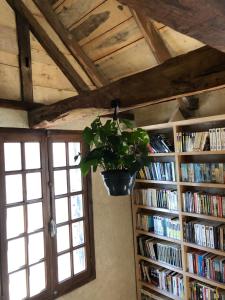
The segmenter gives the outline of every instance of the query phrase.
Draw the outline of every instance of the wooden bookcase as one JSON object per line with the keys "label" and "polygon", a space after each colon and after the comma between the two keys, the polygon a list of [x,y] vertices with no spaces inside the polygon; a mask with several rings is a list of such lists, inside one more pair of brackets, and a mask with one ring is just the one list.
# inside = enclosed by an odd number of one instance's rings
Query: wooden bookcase
{"label": "wooden bookcase", "polygon": [[[142,127],[150,133],[162,133],[166,132],[170,134],[174,141],[175,153],[160,153],[150,154],[153,161],[174,161],[176,164],[176,182],[148,180],[136,179],[136,188],[145,188],[149,187],[156,188],[173,188],[177,189],[178,195],[178,211],[171,211],[166,209],[149,207],[135,204],[134,196],[132,196],[133,228],[135,252],[136,269],[137,299],[141,300],[141,290],[144,295],[148,295],[150,299],[181,299],[177,297],[159,289],[152,285],[141,281],[139,277],[139,262],[144,260],[155,266],[160,266],[179,273],[183,275],[185,292],[183,300],[190,300],[190,295],[189,282],[194,279],[212,286],[225,290],[225,284],[197,276],[188,272],[186,254],[189,249],[198,249],[221,256],[225,256],[225,251],[203,247],[190,243],[185,242],[183,236],[183,221],[189,218],[201,220],[211,220],[225,223],[225,218],[211,216],[199,214],[183,212],[182,203],[182,192],[189,191],[203,191],[211,193],[225,193],[225,184],[209,183],[190,183],[181,181],[181,171],[180,164],[183,162],[225,162],[225,151],[211,151],[189,152],[178,152],[176,141],[176,136],[178,132],[186,132],[204,131],[210,128],[220,128],[225,127],[225,115],[214,116],[168,123]],[[138,252],[137,237],[141,235],[145,235],[159,239],[176,243],[181,245],[182,255],[182,269],[177,268],[151,259],[140,256]],[[156,234],[136,229],[136,213],[143,210],[155,213],[166,213],[178,215],[181,228],[181,240],[176,240],[161,236],[157,236]]]}

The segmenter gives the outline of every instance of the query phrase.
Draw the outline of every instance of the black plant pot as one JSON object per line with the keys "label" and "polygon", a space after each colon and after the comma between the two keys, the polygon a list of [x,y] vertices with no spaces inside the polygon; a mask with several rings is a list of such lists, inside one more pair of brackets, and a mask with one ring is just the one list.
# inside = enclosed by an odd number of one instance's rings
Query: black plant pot
{"label": "black plant pot", "polygon": [[123,170],[114,170],[110,171],[104,171],[101,173],[104,180],[105,185],[109,195],[114,196],[120,196],[129,195],[132,193],[135,181],[136,175],[136,173],[131,174],[129,171]]}

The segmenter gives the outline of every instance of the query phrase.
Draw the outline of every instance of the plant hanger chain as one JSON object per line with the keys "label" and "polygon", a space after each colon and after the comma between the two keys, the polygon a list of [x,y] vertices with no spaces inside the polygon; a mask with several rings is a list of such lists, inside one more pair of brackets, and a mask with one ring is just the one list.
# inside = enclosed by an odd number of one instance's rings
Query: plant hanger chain
{"label": "plant hanger chain", "polygon": [[111,105],[112,108],[114,108],[113,120],[116,121],[118,120],[118,115],[119,111],[120,101],[119,99],[114,99],[116,100],[112,100]]}

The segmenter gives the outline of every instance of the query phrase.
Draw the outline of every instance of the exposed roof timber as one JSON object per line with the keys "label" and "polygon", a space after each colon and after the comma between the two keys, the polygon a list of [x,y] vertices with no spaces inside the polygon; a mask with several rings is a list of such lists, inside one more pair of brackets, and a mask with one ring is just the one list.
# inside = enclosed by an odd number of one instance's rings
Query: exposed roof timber
{"label": "exposed roof timber", "polygon": [[192,37],[221,51],[225,52],[225,2],[220,0],[200,0],[196,1],[184,0],[175,1],[161,0],[118,0],[123,4],[127,5],[132,8],[140,11],[147,16],[172,28],[182,33]]}
{"label": "exposed roof timber", "polygon": [[66,29],[64,27],[53,10],[48,1],[44,0],[34,0],[35,3],[41,11],[49,23],[61,39],[74,58],[77,60],[89,76],[90,78],[97,87],[101,87],[109,83],[107,81],[97,69],[94,64],[86,54],[75,39],[73,35]]}
{"label": "exposed roof timber", "polygon": [[17,110],[23,110],[28,111],[32,109],[39,108],[44,106],[44,104],[32,102],[28,102],[15,100],[1,99],[0,97],[0,106],[1,108],[5,108]]}
{"label": "exposed roof timber", "polygon": [[64,56],[59,50],[55,44],[33,16],[29,10],[24,4],[21,0],[7,0],[8,4],[16,11],[18,12],[26,19],[30,26],[32,32],[49,55],[59,67],[64,74],[69,80],[75,88],[79,93],[89,90],[88,86]]}
{"label": "exposed roof timber", "polygon": [[17,35],[19,54],[19,61],[20,75],[21,93],[21,97],[23,101],[28,102],[33,102],[33,91],[32,70],[31,54],[30,39],[30,32],[29,25],[25,18],[17,12],[16,13],[16,21]]}
{"label": "exposed roof timber", "polygon": [[183,55],[169,59],[164,63],[151,69],[121,79],[97,90],[87,92],[83,95],[80,95],[63,100],[56,103],[39,109],[35,109],[29,113],[29,118],[30,126],[37,126],[46,121],[51,122],[63,116],[73,110],[96,108],[103,109],[109,109],[111,106],[111,101],[117,97],[122,101],[120,106],[124,111],[132,108],[145,106],[152,103],[171,100],[175,98],[201,93],[208,90],[213,90],[225,87],[225,54],[206,46]]}
{"label": "exposed roof timber", "polygon": [[134,17],[139,27],[143,34],[146,41],[149,46],[149,47],[156,59],[159,64],[163,63],[165,61],[171,57],[170,53],[166,46],[157,29],[152,22],[150,18],[147,17],[143,14],[138,11],[131,9],[132,14]]}

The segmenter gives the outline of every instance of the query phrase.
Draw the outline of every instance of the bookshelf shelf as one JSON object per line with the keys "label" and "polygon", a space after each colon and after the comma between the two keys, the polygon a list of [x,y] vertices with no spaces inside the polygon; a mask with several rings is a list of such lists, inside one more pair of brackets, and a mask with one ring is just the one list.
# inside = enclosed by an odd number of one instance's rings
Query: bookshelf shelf
{"label": "bookshelf shelf", "polygon": [[179,211],[172,210],[161,208],[152,207],[143,205],[135,205],[136,208],[140,208],[144,209],[149,210],[160,212],[164,212],[165,213],[178,215],[179,213]]}
{"label": "bookshelf shelf", "polygon": [[178,184],[182,186],[186,186],[199,187],[212,188],[216,188],[225,189],[225,184],[219,183],[200,183],[184,182],[179,182]]}
{"label": "bookshelf shelf", "polygon": [[195,279],[199,281],[203,282],[212,286],[214,286],[221,289],[225,289],[225,284],[223,283],[221,283],[217,281],[211,280],[213,279],[208,279],[204,277],[202,277],[192,273],[186,272],[186,276],[191,277],[189,278]]}
{"label": "bookshelf shelf", "polygon": [[136,233],[137,235],[141,234],[146,235],[151,237],[155,237],[155,238],[163,240],[172,242],[177,244],[181,244],[181,240],[171,238],[164,236],[158,235],[154,233],[150,232],[142,231],[144,230],[138,230],[137,228]]}
{"label": "bookshelf shelf", "polygon": [[141,289],[141,293],[151,298],[151,299],[160,300],[166,300],[171,299],[169,298],[165,296],[165,297],[161,295],[151,292],[148,291],[144,289]]}
{"label": "bookshelf shelf", "polygon": [[175,185],[178,183],[175,181],[163,181],[151,180],[141,179],[137,179],[136,182],[139,183],[147,183],[158,184],[171,185]]}
{"label": "bookshelf shelf", "polygon": [[153,285],[152,284],[141,281],[140,283],[141,285],[146,287],[165,296],[171,299],[180,300],[184,300],[181,298],[171,294],[166,291],[160,289]]}
{"label": "bookshelf shelf", "polygon": [[175,153],[173,152],[169,152],[165,153],[150,153],[149,156],[152,157],[150,156],[155,157],[169,157],[173,156],[171,157],[175,156]]}
{"label": "bookshelf shelf", "polygon": [[[195,243],[185,242],[183,238],[184,222],[189,222],[193,217],[193,222],[198,221],[203,224],[206,220],[215,225],[214,221],[225,225],[225,218],[185,212],[183,210],[183,199],[182,194],[187,191],[194,192],[202,192],[206,194],[225,196],[225,183],[215,183],[181,182],[182,174],[181,164],[194,163],[225,163],[225,150],[205,151],[179,152],[181,146],[177,142],[177,133],[204,132],[214,128],[225,128],[225,115],[220,115],[194,119],[142,127],[151,134],[167,134],[170,139],[170,142],[174,143],[175,152],[163,153],[153,153],[149,154],[153,163],[175,163],[175,174],[176,181],[164,181],[141,179],[136,180],[136,188],[141,190],[146,189],[166,190],[177,191],[178,201],[178,211],[142,205],[135,204],[135,197],[132,197],[133,229],[135,249],[136,269],[137,295],[137,299],[141,300],[141,290],[145,290],[144,294],[148,295],[150,299],[160,300],[162,299],[166,300],[170,299],[181,300],[180,298],[160,289],[149,283],[140,281],[140,273],[141,269],[139,264],[142,260],[146,264],[156,268],[161,267],[177,273],[183,276],[183,282],[185,291],[183,300],[190,300],[190,282],[195,280],[201,283],[205,283],[213,288],[217,287],[225,291],[225,284],[204,278],[192,273],[186,272],[188,269],[188,259],[187,254],[191,249],[194,252],[200,250],[219,256],[225,257],[225,251],[200,246]],[[164,241],[163,244],[168,244],[172,243],[180,245],[181,249],[183,269],[180,269],[165,263],[161,262],[139,255],[137,239],[141,235],[154,238],[159,241]],[[153,215],[164,217],[165,215],[172,216],[180,226],[181,230],[181,240],[178,240],[155,234],[155,233],[136,229],[137,214]],[[155,201],[162,200],[159,198],[154,198],[154,202],[148,195],[147,199],[145,191],[143,200],[147,200],[150,205],[157,205]],[[155,192],[151,194],[156,196],[161,194]],[[158,172],[153,169],[156,173],[161,172],[160,168]],[[172,201],[166,203],[171,205]],[[177,206],[167,206],[171,208]]]}
{"label": "bookshelf shelf", "polygon": [[223,155],[225,154],[225,150],[220,150],[222,151],[217,150],[219,151],[203,151],[187,152],[178,152],[177,154],[181,156],[197,156],[204,155],[202,156],[207,155]]}
{"label": "bookshelf shelf", "polygon": [[183,269],[179,268],[176,267],[169,264],[165,263],[155,260],[139,255],[138,254],[138,258],[139,260],[143,260],[156,265],[163,267],[176,272],[182,274],[183,274]]}
{"label": "bookshelf shelf", "polygon": [[201,219],[210,220],[212,221],[225,222],[225,218],[212,216],[208,215],[198,214],[194,213],[182,212],[181,213],[182,216],[193,217]]}
{"label": "bookshelf shelf", "polygon": [[224,251],[217,249],[211,248],[200,246],[196,244],[193,243],[183,242],[183,245],[189,247],[196,249],[201,250],[208,252],[213,253],[220,256],[225,256],[225,251]]}

